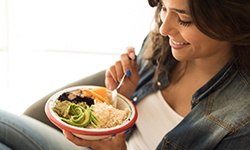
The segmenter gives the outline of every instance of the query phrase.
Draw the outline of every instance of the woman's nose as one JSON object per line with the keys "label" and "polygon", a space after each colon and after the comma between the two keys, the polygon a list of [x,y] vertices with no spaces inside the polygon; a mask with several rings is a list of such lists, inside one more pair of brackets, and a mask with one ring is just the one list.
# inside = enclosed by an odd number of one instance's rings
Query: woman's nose
{"label": "woman's nose", "polygon": [[171,17],[168,13],[163,17],[161,17],[162,23],[160,27],[159,31],[162,36],[166,36],[174,34],[174,24],[173,20],[175,19],[171,18]]}

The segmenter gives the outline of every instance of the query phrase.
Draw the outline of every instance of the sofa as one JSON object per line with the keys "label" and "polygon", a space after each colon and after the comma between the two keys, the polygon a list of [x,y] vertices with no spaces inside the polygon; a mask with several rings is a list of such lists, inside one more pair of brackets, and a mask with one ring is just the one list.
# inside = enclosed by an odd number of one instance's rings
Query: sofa
{"label": "sofa", "polygon": [[77,81],[73,82],[58,89],[41,98],[41,99],[37,101],[26,109],[23,114],[29,116],[38,120],[60,131],[62,131],[49,121],[44,111],[45,105],[50,96],[51,96],[58,91],[68,87],[84,85],[90,85],[105,86],[105,70],[103,70],[101,71],[96,73],[92,75],[90,75],[84,78]]}

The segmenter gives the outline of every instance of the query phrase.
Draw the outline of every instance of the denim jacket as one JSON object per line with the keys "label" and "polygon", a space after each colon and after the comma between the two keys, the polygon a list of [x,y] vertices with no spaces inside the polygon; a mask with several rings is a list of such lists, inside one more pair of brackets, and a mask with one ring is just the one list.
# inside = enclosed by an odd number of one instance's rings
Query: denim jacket
{"label": "denim jacket", "polygon": [[[192,98],[190,101],[192,105],[192,110],[177,126],[163,137],[162,141],[159,141],[159,146],[155,149],[182,150],[209,150],[213,149],[230,150],[241,150],[250,149],[249,144],[250,146],[250,78],[249,74],[238,68],[235,62],[231,62],[226,65],[209,81],[202,87],[194,93]],[[155,71],[155,66],[151,64],[150,69],[145,69],[151,62],[143,62],[138,58],[139,67],[139,71],[141,78],[137,89],[131,98],[135,105],[140,102],[142,98],[158,90],[165,88],[169,83],[167,73],[163,73],[155,88],[153,88],[153,83],[152,79]],[[139,55],[144,50],[142,49]]]}

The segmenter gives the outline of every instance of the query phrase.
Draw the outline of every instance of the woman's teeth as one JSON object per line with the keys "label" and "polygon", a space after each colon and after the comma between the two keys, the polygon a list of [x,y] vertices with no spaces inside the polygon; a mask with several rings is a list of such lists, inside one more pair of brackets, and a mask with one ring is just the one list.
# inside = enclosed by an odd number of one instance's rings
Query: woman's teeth
{"label": "woman's teeth", "polygon": [[172,40],[173,44],[178,45],[185,45],[190,43],[178,42]]}

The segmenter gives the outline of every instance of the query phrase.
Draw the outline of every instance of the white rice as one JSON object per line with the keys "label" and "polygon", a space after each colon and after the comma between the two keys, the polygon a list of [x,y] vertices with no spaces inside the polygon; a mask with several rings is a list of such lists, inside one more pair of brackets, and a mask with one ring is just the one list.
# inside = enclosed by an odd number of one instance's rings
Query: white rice
{"label": "white rice", "polygon": [[127,118],[130,111],[129,109],[121,110],[115,108],[111,105],[107,105],[106,103],[98,102],[96,100],[94,107],[94,113],[99,122],[98,123],[98,128],[108,128],[116,126],[122,124],[123,121]]}

